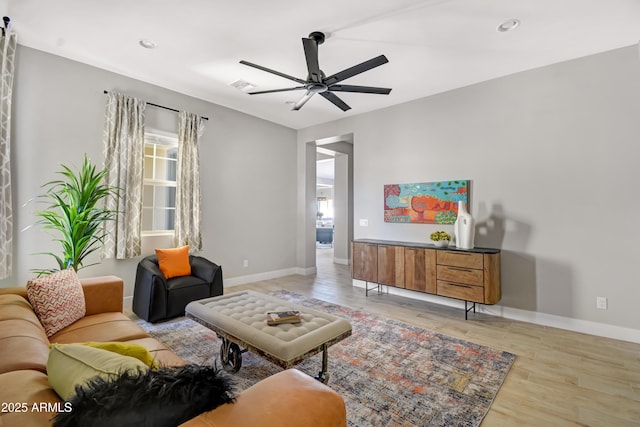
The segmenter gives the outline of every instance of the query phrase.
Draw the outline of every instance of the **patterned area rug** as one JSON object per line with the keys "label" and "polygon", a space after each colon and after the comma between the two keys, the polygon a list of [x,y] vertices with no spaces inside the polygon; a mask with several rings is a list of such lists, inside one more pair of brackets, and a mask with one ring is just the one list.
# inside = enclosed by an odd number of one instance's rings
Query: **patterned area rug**
{"label": "patterned area rug", "polygon": [[[277,297],[348,319],[352,325],[354,335],[329,348],[329,385],[343,397],[347,406],[348,425],[353,427],[378,426],[476,426],[481,423],[515,359],[515,355],[490,348],[361,311],[314,299],[308,299],[300,295],[283,290],[271,294]],[[221,342],[212,331],[187,318],[179,318],[164,323],[152,324],[140,320],[139,324],[152,335],[190,363],[220,365],[218,357]],[[244,353],[242,368],[234,375],[240,390],[245,389],[259,381],[280,371],[278,367],[251,353]],[[318,354],[299,364],[296,368],[312,376],[320,371],[322,354]]]}

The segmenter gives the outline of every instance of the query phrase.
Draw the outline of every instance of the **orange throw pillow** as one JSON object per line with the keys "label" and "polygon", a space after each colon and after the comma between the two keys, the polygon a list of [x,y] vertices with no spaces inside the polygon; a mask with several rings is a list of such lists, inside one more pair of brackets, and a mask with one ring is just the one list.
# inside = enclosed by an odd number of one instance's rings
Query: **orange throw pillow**
{"label": "orange throw pillow", "polygon": [[155,249],[156,254],[158,259],[159,267],[162,272],[167,279],[174,277],[191,275],[191,269],[189,261],[189,246],[187,245],[179,248],[163,249]]}

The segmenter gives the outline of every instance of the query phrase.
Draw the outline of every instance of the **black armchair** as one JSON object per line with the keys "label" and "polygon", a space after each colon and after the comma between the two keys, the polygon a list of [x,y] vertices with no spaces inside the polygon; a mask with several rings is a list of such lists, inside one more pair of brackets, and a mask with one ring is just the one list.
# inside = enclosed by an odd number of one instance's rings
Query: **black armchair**
{"label": "black armchair", "polygon": [[222,295],[223,291],[222,267],[202,257],[190,255],[191,275],[166,279],[159,267],[157,255],[150,255],[140,261],[137,268],[132,307],[135,314],[139,317],[149,322],[156,322],[184,315],[186,305],[192,301]]}

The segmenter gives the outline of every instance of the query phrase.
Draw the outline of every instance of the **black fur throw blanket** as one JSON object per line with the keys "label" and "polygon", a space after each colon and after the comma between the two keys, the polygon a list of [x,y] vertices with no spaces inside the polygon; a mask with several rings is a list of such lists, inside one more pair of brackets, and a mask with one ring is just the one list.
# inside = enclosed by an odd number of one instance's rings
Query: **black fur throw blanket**
{"label": "black fur throw blanket", "polygon": [[180,367],[166,367],[133,373],[124,373],[118,377],[107,380],[99,377],[93,378],[87,385],[76,387],[76,394],[69,399],[71,411],[58,413],[53,420],[54,427],[128,427],[174,427],[202,413],[213,409],[225,403],[234,403],[234,384],[232,379],[224,372],[214,367],[195,365],[187,365]]}

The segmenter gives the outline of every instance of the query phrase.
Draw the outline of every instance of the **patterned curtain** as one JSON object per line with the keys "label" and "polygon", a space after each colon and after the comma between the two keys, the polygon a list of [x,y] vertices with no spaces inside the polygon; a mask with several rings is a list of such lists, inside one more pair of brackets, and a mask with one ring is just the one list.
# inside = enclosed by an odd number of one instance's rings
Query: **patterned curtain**
{"label": "patterned curtain", "polygon": [[190,250],[197,251],[202,249],[201,233],[200,229],[201,223],[201,198],[199,172],[199,154],[198,141],[204,130],[203,119],[195,114],[182,111],[179,115],[178,150],[176,205],[175,228],[175,241],[177,246],[188,245]]}
{"label": "patterned curtain", "polygon": [[144,149],[144,113],[146,105],[144,101],[117,93],[109,92],[107,101],[104,133],[103,137],[104,149],[105,167],[108,171],[106,178],[108,185],[119,187],[119,197],[110,197],[106,204],[107,209],[118,211],[117,220],[105,222],[107,234],[102,255],[106,258],[126,259],[141,255],[141,233]]}
{"label": "patterned curtain", "polygon": [[12,248],[13,226],[11,187],[10,152],[11,120],[12,91],[14,70],[14,59],[17,42],[17,36],[12,29],[8,28],[3,32],[0,42],[0,148],[0,280],[10,277],[12,273]]}

